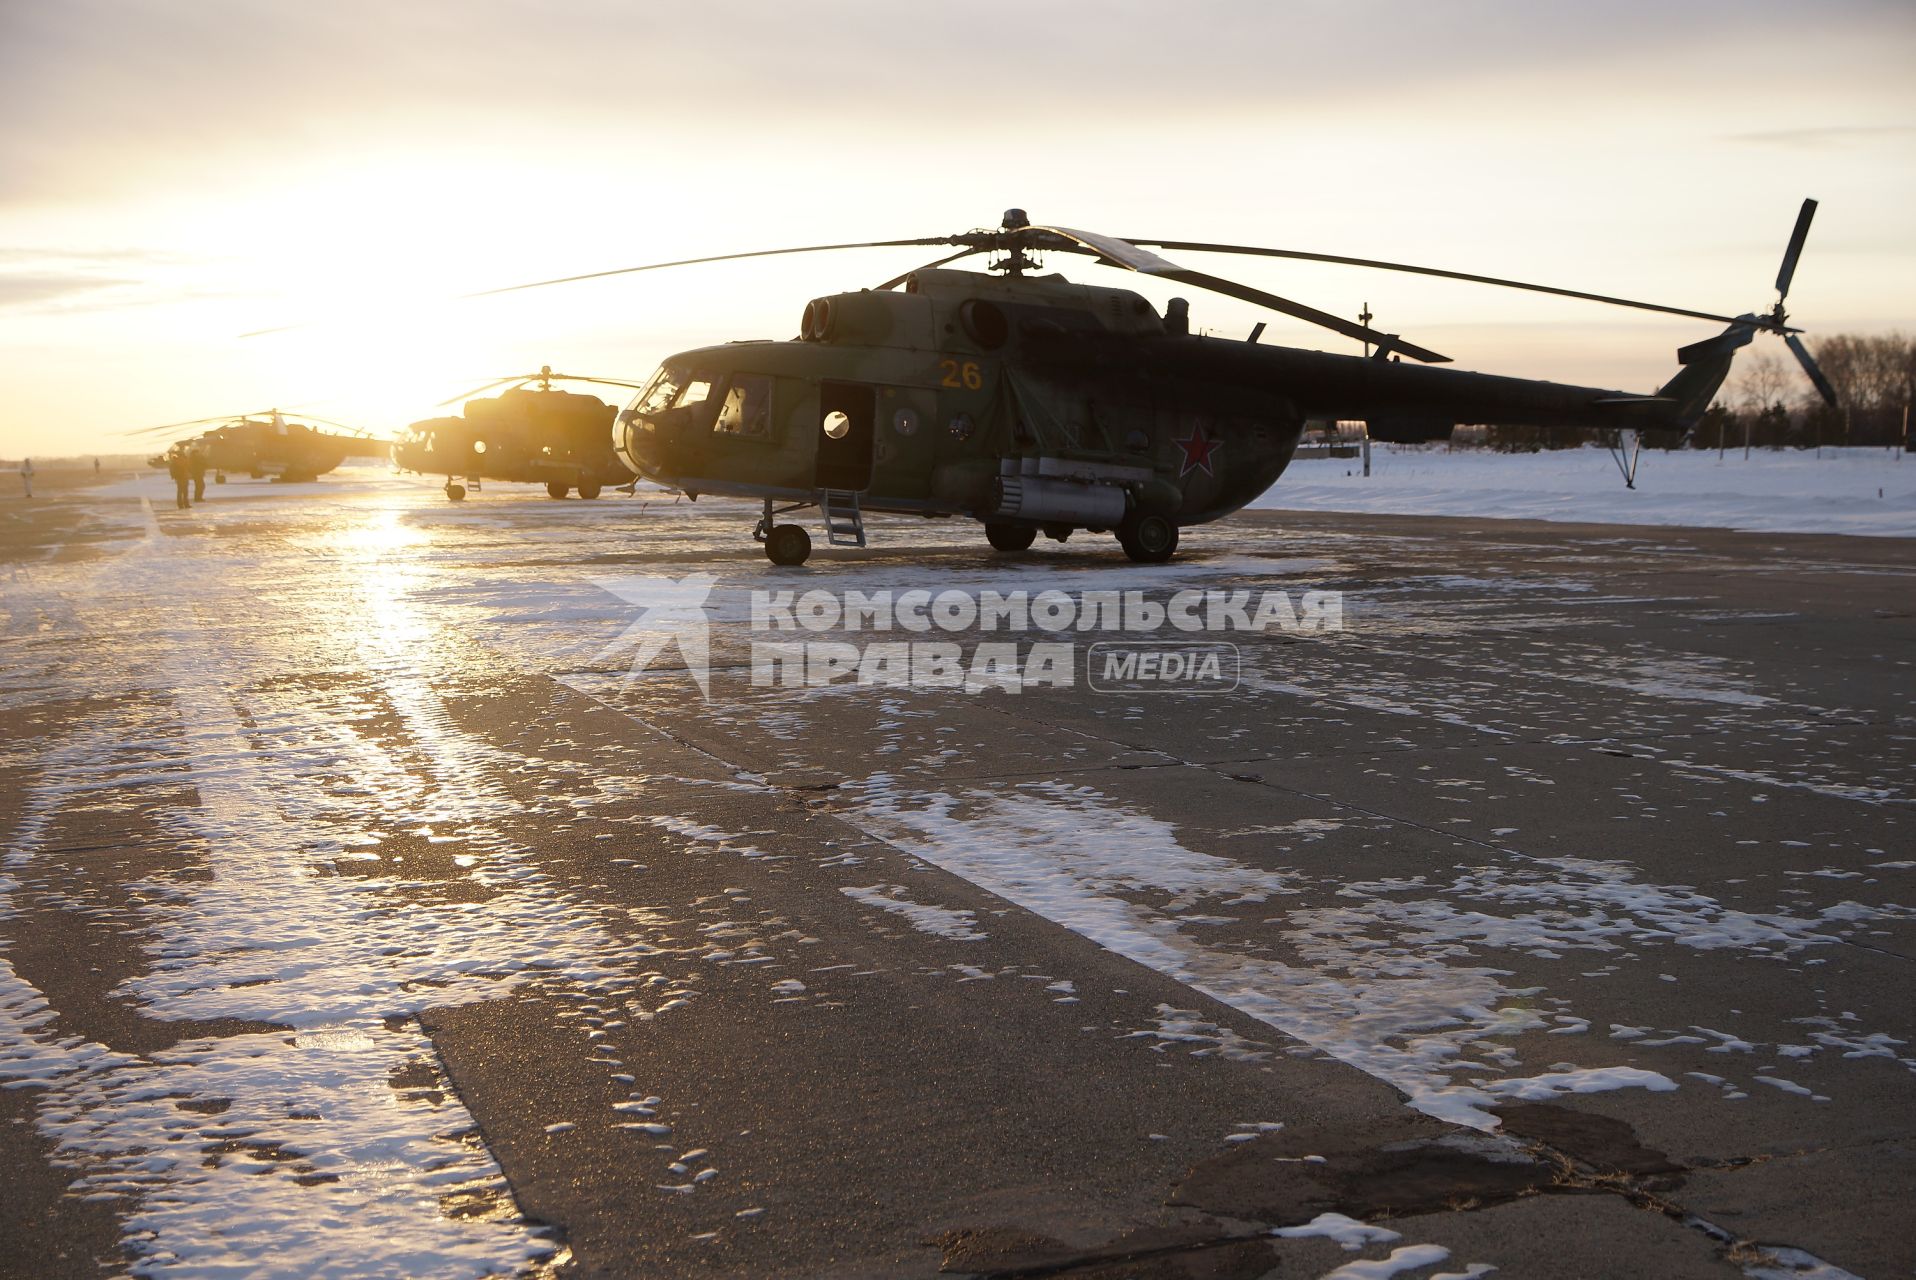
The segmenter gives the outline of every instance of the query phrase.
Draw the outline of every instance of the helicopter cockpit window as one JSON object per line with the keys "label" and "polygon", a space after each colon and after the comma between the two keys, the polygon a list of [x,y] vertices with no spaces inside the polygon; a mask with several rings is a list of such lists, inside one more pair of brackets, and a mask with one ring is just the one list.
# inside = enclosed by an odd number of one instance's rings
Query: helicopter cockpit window
{"label": "helicopter cockpit window", "polygon": [[687,382],[674,401],[672,407],[681,408],[705,402],[709,397],[712,385],[711,378],[695,378]]}
{"label": "helicopter cockpit window", "polygon": [[648,416],[670,408],[685,387],[688,372],[681,367],[669,365],[662,365],[632,408],[638,416]]}
{"label": "helicopter cockpit window", "polygon": [[714,426],[714,432],[760,438],[769,434],[771,386],[771,378],[760,375],[737,375],[732,378]]}

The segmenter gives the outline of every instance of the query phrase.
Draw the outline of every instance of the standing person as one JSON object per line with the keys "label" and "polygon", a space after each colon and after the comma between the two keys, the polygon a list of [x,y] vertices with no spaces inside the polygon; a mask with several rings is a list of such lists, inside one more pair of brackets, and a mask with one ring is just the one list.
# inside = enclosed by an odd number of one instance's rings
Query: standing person
{"label": "standing person", "polygon": [[31,459],[24,459],[20,468],[20,474],[22,478],[24,487],[24,495],[28,500],[33,497],[32,484],[35,472]]}
{"label": "standing person", "polygon": [[182,448],[169,452],[167,469],[176,486],[176,508],[185,509],[190,508],[189,487],[191,472],[186,453]]}
{"label": "standing person", "polygon": [[189,451],[189,466],[193,484],[193,501],[200,503],[204,503],[205,483],[207,468],[207,459],[204,450],[196,448]]}
{"label": "standing person", "polygon": [[96,456],[93,460],[93,470],[96,480],[100,477],[101,471],[101,464],[100,459]]}

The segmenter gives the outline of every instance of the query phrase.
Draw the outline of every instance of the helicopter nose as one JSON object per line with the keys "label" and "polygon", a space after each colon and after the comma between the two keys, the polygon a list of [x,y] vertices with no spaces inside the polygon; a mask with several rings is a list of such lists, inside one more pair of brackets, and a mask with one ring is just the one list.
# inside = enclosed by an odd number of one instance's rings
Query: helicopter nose
{"label": "helicopter nose", "polygon": [[618,452],[629,469],[646,478],[655,478],[664,472],[668,447],[664,432],[654,423],[627,409],[619,415],[617,435]]}

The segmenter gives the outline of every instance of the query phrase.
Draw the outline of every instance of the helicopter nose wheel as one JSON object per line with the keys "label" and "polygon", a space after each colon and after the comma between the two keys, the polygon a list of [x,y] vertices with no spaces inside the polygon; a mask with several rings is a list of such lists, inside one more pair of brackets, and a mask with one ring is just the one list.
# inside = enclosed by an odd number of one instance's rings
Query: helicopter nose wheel
{"label": "helicopter nose wheel", "polygon": [[578,487],[578,496],[582,499],[590,500],[599,497],[602,490],[601,485],[596,482],[582,482]]}
{"label": "helicopter nose wheel", "polygon": [[764,540],[765,553],[773,564],[783,566],[795,566],[803,564],[809,557],[812,547],[811,537],[803,527],[793,524],[780,524],[772,527]]}
{"label": "helicopter nose wheel", "polygon": [[992,548],[1000,552],[1013,553],[1025,551],[1033,545],[1037,532],[1033,527],[988,521],[985,526],[986,537]]}
{"label": "helicopter nose wheel", "polygon": [[449,481],[444,488],[446,498],[453,502],[463,501],[467,493],[466,486]]}
{"label": "helicopter nose wheel", "polygon": [[571,486],[553,480],[545,485],[548,496],[554,499],[565,499]]}
{"label": "helicopter nose wheel", "polygon": [[1164,517],[1155,514],[1130,517],[1118,528],[1117,536],[1127,556],[1134,562],[1155,564],[1168,562],[1174,556],[1179,540],[1178,528]]}

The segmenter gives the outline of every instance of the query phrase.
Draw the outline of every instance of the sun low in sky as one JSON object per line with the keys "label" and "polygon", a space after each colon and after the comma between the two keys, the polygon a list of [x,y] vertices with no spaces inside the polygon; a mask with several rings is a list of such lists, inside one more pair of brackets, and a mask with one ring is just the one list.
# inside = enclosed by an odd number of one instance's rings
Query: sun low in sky
{"label": "sun low in sky", "polygon": [[[472,384],[543,365],[636,380],[671,351],[733,338],[790,337],[810,296],[877,284],[932,255],[905,248],[734,263],[454,302],[484,288],[646,262],[800,244],[938,235],[996,222],[1003,209],[1122,236],[1249,243],[1414,262],[1725,312],[1763,309],[1800,200],[1823,201],[1789,301],[1792,317],[1815,334],[1916,328],[1916,10],[1904,0],[1789,3],[1231,3],[909,6],[876,3],[444,3],[69,0],[0,6],[0,457],[121,451],[127,428],[282,403],[388,433]],[[1341,315],[1369,307],[1380,327],[1453,354],[1462,367],[1649,391],[1675,369],[1674,350],[1713,326],[1459,284],[1285,261],[1192,261]],[[1196,297],[1194,322],[1235,336],[1268,319],[1267,341],[1343,351],[1343,340],[1224,298]],[[1129,284],[1161,305],[1174,289],[1065,258],[1048,264],[1077,278]],[[316,322],[260,338],[237,335],[293,322]]]}

